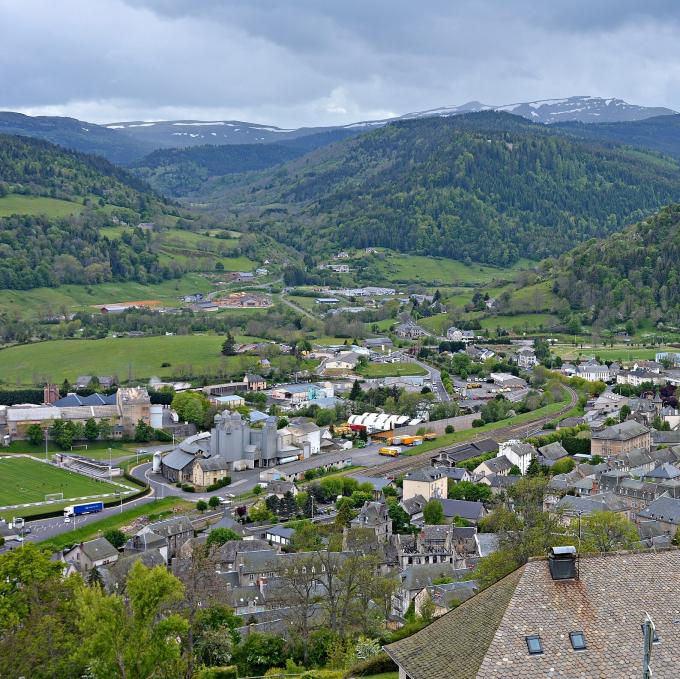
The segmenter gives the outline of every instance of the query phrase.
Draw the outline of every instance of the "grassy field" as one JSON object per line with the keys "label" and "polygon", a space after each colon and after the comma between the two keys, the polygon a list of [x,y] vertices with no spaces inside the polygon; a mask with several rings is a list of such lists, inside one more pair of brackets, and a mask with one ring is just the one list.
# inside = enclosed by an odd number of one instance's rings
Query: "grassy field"
{"label": "grassy field", "polygon": [[514,278],[514,270],[475,264],[467,265],[459,261],[442,258],[391,253],[381,262],[377,266],[382,278],[385,282],[419,282],[425,284],[433,284],[440,283],[450,285],[455,284],[480,285],[496,279]]}
{"label": "grassy field", "polygon": [[557,413],[568,403],[569,399],[565,396],[564,400],[550,404],[531,412],[521,414],[514,417],[487,424],[481,427],[469,429],[449,434],[445,434],[432,441],[426,441],[422,444],[405,452],[404,455],[411,456],[421,454],[431,450],[450,445],[463,442],[484,433],[493,431],[500,428],[513,425],[520,425],[533,420],[538,417],[551,415]]}
{"label": "grassy field", "polygon": [[427,371],[421,366],[417,364],[408,362],[398,362],[394,363],[371,363],[357,371],[364,377],[371,378],[410,376],[419,376],[426,375]]}
{"label": "grassy field", "polygon": [[[0,475],[2,482],[0,489],[0,505],[10,505],[45,501],[45,494],[56,493],[63,493],[65,504],[69,504],[69,498],[118,492],[117,486],[58,468],[28,458],[16,457],[1,457],[0,462]],[[12,510],[15,516],[18,510]],[[38,508],[38,512],[46,510]],[[26,510],[21,510],[22,516]]]}
{"label": "grassy field", "polygon": [[0,218],[14,214],[45,215],[52,217],[64,217],[81,212],[85,207],[81,204],[52,198],[36,196],[28,196],[16,194],[9,194],[0,199]]}
{"label": "grassy field", "polygon": [[[111,459],[121,459],[121,458],[134,456],[137,449],[146,447],[154,443],[149,443],[141,444],[137,443],[125,444],[118,442],[111,442],[98,441],[94,442],[87,442],[87,449],[84,447],[77,447],[72,451],[65,451],[60,448],[53,442],[48,442],[48,452],[52,453],[65,452],[80,455],[94,459],[108,461],[109,457],[109,447],[111,450]],[[8,453],[19,454],[26,454],[39,457],[44,456],[45,449],[43,443],[35,447],[27,441],[13,441],[10,445],[2,449],[0,455]]]}
{"label": "grassy field", "polygon": [[60,550],[82,541],[93,539],[102,535],[105,531],[115,528],[123,528],[139,517],[146,516],[152,522],[166,517],[173,512],[173,509],[188,510],[192,508],[193,504],[176,497],[168,497],[144,504],[125,510],[121,513],[114,514],[98,521],[92,522],[84,526],[39,543],[55,551]]}
{"label": "grassy field", "polygon": [[[116,375],[122,381],[127,380],[130,373],[135,380],[147,379],[154,375],[162,378],[209,373],[213,375],[238,375],[253,367],[258,360],[256,356],[221,356],[220,349],[224,338],[216,335],[189,335],[185,336],[162,336],[131,338],[107,338],[99,340],[58,340],[11,347],[0,351],[0,383],[12,386],[40,384],[46,381],[60,383],[65,379],[72,381],[80,374]],[[284,355],[275,357],[272,364],[285,366],[290,357]],[[317,362],[307,362],[306,367],[313,368]],[[171,365],[162,367],[163,362]]]}
{"label": "grassy field", "polygon": [[557,345],[551,350],[565,360],[570,361],[578,359],[579,355],[584,357],[599,356],[602,361],[619,361],[628,362],[636,360],[654,360],[657,353],[666,351],[673,352],[678,352],[680,349],[671,347],[658,347],[654,348],[632,347],[625,345],[616,346],[608,348],[602,347],[578,347]]}
{"label": "grassy field", "polygon": [[541,313],[535,314],[521,314],[509,316],[504,315],[492,316],[481,319],[480,323],[483,329],[494,330],[497,326],[509,330],[514,329],[521,331],[532,331],[543,328],[548,329],[558,322],[557,316],[551,314]]}
{"label": "grassy field", "polygon": [[65,308],[70,311],[79,310],[95,311],[91,305],[151,299],[158,300],[167,306],[178,306],[180,296],[196,293],[206,293],[214,290],[214,285],[205,277],[194,273],[186,275],[179,279],[165,281],[157,284],[145,285],[135,282],[113,282],[88,286],[82,285],[64,285],[57,288],[38,288],[30,290],[3,290],[0,296],[0,312],[10,312],[20,317],[29,318],[51,315]]}

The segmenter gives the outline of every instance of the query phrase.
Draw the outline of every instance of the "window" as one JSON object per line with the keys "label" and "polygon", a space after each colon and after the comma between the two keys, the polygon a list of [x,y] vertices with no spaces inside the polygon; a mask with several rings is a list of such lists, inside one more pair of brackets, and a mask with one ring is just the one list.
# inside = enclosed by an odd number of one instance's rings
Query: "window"
{"label": "window", "polygon": [[575,632],[571,632],[569,634],[572,647],[575,650],[586,650],[587,646],[585,638],[584,633],[580,631]]}
{"label": "window", "polygon": [[525,636],[529,654],[533,655],[542,654],[543,652],[543,648],[541,639],[539,635]]}

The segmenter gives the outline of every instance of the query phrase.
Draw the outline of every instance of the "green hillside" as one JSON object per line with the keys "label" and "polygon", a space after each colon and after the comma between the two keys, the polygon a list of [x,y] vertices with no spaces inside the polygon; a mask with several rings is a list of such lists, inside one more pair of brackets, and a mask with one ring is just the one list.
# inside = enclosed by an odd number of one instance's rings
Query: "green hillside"
{"label": "green hillside", "polygon": [[555,292],[568,301],[572,308],[582,311],[586,320],[592,320],[600,329],[613,328],[630,319],[639,322],[645,319],[670,325],[680,324],[680,205],[674,205],[663,209],[655,215],[603,240],[586,243],[561,257],[548,271]]}
{"label": "green hillside", "polygon": [[512,264],[523,256],[536,260],[561,253],[588,238],[606,236],[680,198],[680,176],[676,162],[640,151],[571,138],[563,133],[507,114],[488,112],[454,117],[401,121],[356,138],[338,143],[253,177],[211,186],[203,200],[222,215],[234,215],[235,224],[261,231],[308,254],[328,254],[338,247],[359,248],[381,246],[404,252],[500,265]]}
{"label": "green hillside", "polygon": [[125,223],[134,226],[143,221],[164,220],[173,209],[138,178],[100,158],[69,151],[37,139],[0,135],[0,289],[26,290],[39,287],[54,287],[64,284],[95,284],[118,281],[158,282],[181,275],[185,269],[173,263],[164,261],[152,247],[151,233],[130,228],[119,238],[108,238],[104,228]]}

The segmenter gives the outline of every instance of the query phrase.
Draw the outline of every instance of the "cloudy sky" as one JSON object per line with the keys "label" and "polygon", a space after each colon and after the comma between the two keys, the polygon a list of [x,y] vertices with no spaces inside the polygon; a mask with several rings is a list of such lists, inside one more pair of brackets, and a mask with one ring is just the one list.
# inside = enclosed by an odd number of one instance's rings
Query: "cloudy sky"
{"label": "cloudy sky", "polygon": [[420,0],[125,0],[0,0],[0,109],[36,114],[68,115],[94,122],[171,118],[234,119],[290,126],[347,123],[477,100],[494,105],[580,94],[623,98],[633,103],[680,109],[680,5],[674,0]]}

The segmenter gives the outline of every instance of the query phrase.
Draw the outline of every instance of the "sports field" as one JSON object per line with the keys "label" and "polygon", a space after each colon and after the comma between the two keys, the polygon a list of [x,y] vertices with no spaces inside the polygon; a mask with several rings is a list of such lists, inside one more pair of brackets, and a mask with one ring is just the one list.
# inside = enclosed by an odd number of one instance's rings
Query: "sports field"
{"label": "sports field", "polygon": [[118,492],[119,488],[111,484],[93,479],[27,458],[14,457],[0,457],[0,506],[39,502],[44,501],[47,494],[63,493],[65,499]]}

